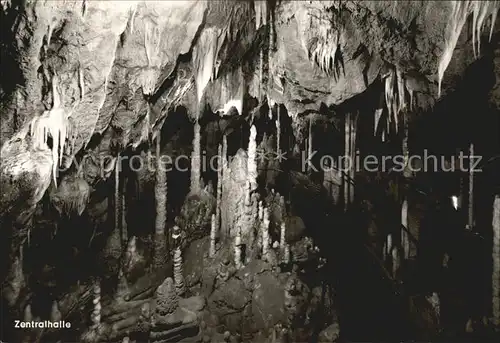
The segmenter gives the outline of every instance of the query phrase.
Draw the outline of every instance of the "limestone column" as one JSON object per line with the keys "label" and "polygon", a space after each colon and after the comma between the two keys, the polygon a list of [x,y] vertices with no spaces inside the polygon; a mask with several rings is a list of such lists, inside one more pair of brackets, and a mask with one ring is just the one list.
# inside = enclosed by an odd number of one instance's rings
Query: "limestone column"
{"label": "limestone column", "polygon": [[215,251],[216,235],[216,214],[212,214],[211,221],[210,241],[209,256],[212,257],[215,255]]}
{"label": "limestone column", "polygon": [[470,144],[469,153],[469,191],[468,214],[468,229],[472,229],[474,225],[474,170],[473,170],[475,158],[474,160],[474,147],[473,143]]}
{"label": "limestone column", "polygon": [[201,172],[200,168],[201,162],[201,153],[200,149],[201,139],[200,126],[198,120],[197,120],[194,126],[193,151],[191,157],[191,193],[198,193],[201,189],[200,183],[201,177]]}
{"label": "limestone column", "polygon": [[167,207],[166,209],[167,201],[167,169],[161,158],[160,147],[160,135],[158,135],[156,147],[157,151],[156,153],[157,157],[155,194],[156,206],[156,215],[154,239],[153,248],[154,246],[153,257],[153,267],[156,269],[161,269],[166,261],[168,252],[167,249],[166,223],[167,219]]}
{"label": "limestone column", "polygon": [[500,197],[498,194],[495,198],[493,208],[493,242],[492,257],[493,261],[492,276],[492,312],[494,325],[498,328],[500,328]]}

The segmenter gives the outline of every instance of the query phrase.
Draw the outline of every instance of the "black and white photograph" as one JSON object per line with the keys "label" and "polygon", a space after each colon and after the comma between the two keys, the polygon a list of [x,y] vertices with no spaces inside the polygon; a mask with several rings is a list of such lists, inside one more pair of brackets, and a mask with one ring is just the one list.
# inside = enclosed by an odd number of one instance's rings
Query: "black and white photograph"
{"label": "black and white photograph", "polygon": [[487,343],[500,342],[500,19],[500,1],[401,0],[0,0],[0,343]]}

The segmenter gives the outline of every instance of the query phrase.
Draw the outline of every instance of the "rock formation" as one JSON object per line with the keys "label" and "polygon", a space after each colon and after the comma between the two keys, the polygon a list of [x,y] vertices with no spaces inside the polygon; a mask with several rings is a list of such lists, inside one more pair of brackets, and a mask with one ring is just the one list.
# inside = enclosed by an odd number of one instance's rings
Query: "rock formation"
{"label": "rock formation", "polygon": [[[498,1],[186,1],[7,1],[0,1],[0,115],[0,196],[2,312],[1,341],[165,342],[338,341],[341,329],[346,341],[429,340],[496,337],[492,326],[500,326],[498,196],[494,202],[492,237],[488,221],[492,194],[498,194],[498,123],[500,103]],[[16,330],[8,324],[24,316],[26,320],[43,318],[71,320],[75,330]],[[481,268],[483,242],[492,239],[492,284],[488,286],[490,268]],[[419,170],[431,167],[414,157],[435,154],[438,173]],[[469,148],[467,170],[459,170],[457,156]],[[482,173],[474,172],[472,155],[481,156]],[[217,171],[201,162],[218,155]],[[366,157],[377,157],[376,170],[369,172]],[[460,201],[451,208],[448,200],[459,193]],[[460,285],[456,280],[476,280],[473,286]],[[50,294],[53,303],[40,300]]]}

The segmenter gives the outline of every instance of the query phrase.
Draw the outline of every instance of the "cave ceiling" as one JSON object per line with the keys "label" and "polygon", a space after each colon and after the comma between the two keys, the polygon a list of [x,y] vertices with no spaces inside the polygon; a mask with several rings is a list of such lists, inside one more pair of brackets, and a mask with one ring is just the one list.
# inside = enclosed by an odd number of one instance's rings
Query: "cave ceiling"
{"label": "cave ceiling", "polygon": [[[193,119],[199,117],[207,104],[214,111],[227,112],[228,104],[234,104],[241,114],[245,94],[262,102],[284,104],[292,117],[311,110],[318,110],[322,104],[339,105],[363,92],[378,79],[385,83],[385,100],[396,117],[398,111],[415,103],[423,106],[433,103],[448,92],[467,67],[481,54],[480,37],[485,41],[498,30],[494,25],[499,4],[493,1],[206,1],[11,1],[1,1],[3,78],[0,82],[1,107],[2,179],[7,175],[10,183],[30,181],[37,189],[27,196],[34,205],[40,199],[52,179],[51,172],[56,164],[70,166],[76,153],[87,148],[91,139],[97,135],[105,137],[109,127],[119,134],[119,146],[136,146],[151,139],[162,124],[168,109],[180,105],[185,106]],[[60,135],[61,153],[39,142],[34,123],[54,136]]]}

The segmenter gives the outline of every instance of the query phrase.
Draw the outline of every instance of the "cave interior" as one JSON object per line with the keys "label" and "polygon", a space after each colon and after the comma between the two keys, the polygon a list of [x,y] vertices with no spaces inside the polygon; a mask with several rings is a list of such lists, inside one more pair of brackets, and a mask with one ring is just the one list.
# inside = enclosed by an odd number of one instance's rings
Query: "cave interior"
{"label": "cave interior", "polygon": [[500,341],[500,25],[494,25],[500,6],[499,1],[84,1],[34,1],[8,0],[0,1],[0,135],[1,309],[0,342],[127,342],[132,343],[193,342],[329,342]]}

